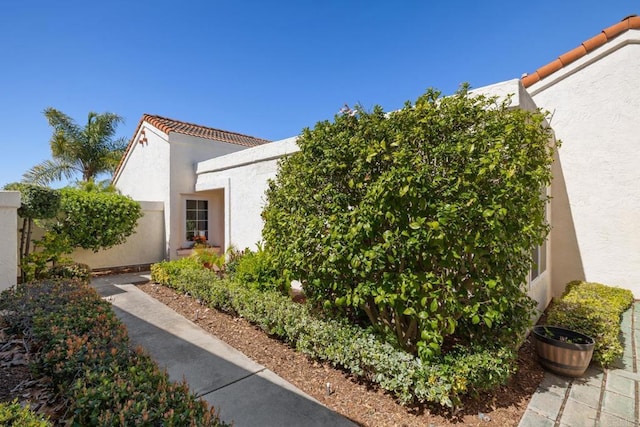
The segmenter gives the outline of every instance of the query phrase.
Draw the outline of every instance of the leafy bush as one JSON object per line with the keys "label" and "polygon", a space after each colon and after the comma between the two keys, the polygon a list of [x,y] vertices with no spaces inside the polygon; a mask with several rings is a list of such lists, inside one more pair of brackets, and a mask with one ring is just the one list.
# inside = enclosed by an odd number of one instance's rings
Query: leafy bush
{"label": "leafy bush", "polygon": [[138,219],[142,216],[140,204],[129,197],[115,193],[103,192],[89,192],[71,188],[65,188],[61,190],[61,206],[62,216],[47,228],[66,239],[71,249],[78,247],[95,251],[106,249],[125,242],[127,237],[134,233]]}
{"label": "leafy bush", "polygon": [[205,402],[195,398],[189,391],[185,383],[172,384],[165,373],[159,370],[156,364],[144,353],[137,351],[129,356],[128,364],[112,366],[108,371],[103,370],[87,372],[83,378],[73,383],[70,393],[74,402],[75,409],[73,419],[77,425],[120,426],[137,425],[172,425],[176,426],[189,425],[207,426],[220,424],[213,410],[209,410]]}
{"label": "leafy bush", "polygon": [[266,250],[260,245],[256,253],[247,248],[237,260],[234,269],[233,279],[257,289],[263,290],[270,289],[285,292],[288,288],[285,281],[274,265],[274,258],[270,251]]}
{"label": "leafy bush", "polygon": [[77,279],[88,285],[91,277],[91,269],[87,264],[79,263],[64,263],[52,266],[48,268],[44,276],[49,279]]}
{"label": "leafy bush", "polygon": [[22,407],[15,399],[12,403],[4,402],[0,402],[0,425],[7,427],[48,427],[52,425],[47,419],[40,416],[31,411],[28,406]]}
{"label": "leafy bush", "polygon": [[52,218],[57,215],[59,209],[61,196],[58,190],[31,184],[19,183],[5,185],[5,189],[20,191],[21,195],[21,205],[18,210],[18,215],[23,218],[23,222],[20,232],[19,263],[21,270],[21,274],[22,282],[31,281],[41,274],[49,260],[49,254],[31,254],[31,236],[34,220]]}
{"label": "leafy bush", "polygon": [[369,113],[359,108],[304,130],[297,142],[301,151],[282,159],[275,181],[270,182],[263,217],[265,221],[263,237],[279,272],[288,279],[301,279],[307,296],[317,303],[364,311],[374,327],[396,334],[398,342],[407,350],[418,353],[426,362],[439,353],[446,336],[452,335],[472,342],[482,339],[512,343],[527,330],[532,304],[522,288],[532,263],[530,249],[541,244],[549,231],[539,190],[550,183],[554,146],[543,115],[509,107],[509,102],[471,94],[465,86],[453,96],[441,98],[438,92],[431,90],[399,111],[385,113],[379,106]]}
{"label": "leafy bush", "polygon": [[153,361],[140,351],[131,352],[125,327],[120,323],[107,303],[92,288],[80,282],[66,279],[35,282],[0,294],[0,311],[6,310],[4,318],[11,330],[20,331],[30,340],[29,347],[39,350],[31,368],[39,375],[50,377],[57,390],[69,400],[71,418],[68,425],[97,425],[104,426],[137,425],[195,425],[210,426],[221,425],[213,410],[193,395],[184,384],[172,384],[165,373],[160,371]]}
{"label": "leafy bush", "polygon": [[547,320],[549,324],[561,326],[588,335],[595,339],[595,345],[593,358],[604,366],[608,366],[623,354],[623,347],[619,340],[621,315],[633,302],[633,293],[629,290],[594,283],[574,281],[568,284],[562,298],[555,300],[549,311]]}
{"label": "leafy bush", "polygon": [[205,247],[203,248],[198,248],[196,244],[191,257],[198,261],[199,264],[207,268],[212,269],[216,268],[220,275],[223,272],[225,263],[225,256],[217,254],[216,252],[212,251]]}
{"label": "leafy bush", "polygon": [[277,291],[252,289],[241,283],[218,278],[216,274],[209,270],[177,267],[181,260],[155,264],[152,268],[152,279],[206,302],[211,307],[238,314],[263,329],[266,333],[278,336],[293,347],[315,359],[323,360],[379,385],[383,389],[393,393],[402,403],[421,402],[432,402],[447,406],[457,405],[462,395],[488,389],[504,383],[514,371],[514,352],[509,348],[500,346],[463,348],[456,346],[451,352],[426,364],[414,356],[387,343],[371,332],[337,319],[320,319],[310,311],[308,306],[295,303]]}
{"label": "leafy bush", "polygon": [[5,185],[5,190],[19,191],[21,194],[21,205],[18,210],[18,215],[23,218],[40,219],[52,218],[57,214],[59,209],[61,196],[58,190],[34,184],[18,183]]}

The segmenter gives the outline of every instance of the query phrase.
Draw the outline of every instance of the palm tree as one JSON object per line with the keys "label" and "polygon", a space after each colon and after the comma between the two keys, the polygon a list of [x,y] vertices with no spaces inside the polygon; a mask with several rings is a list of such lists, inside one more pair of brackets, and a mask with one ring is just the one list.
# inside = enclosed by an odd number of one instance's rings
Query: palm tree
{"label": "palm tree", "polygon": [[81,182],[93,181],[98,174],[105,173],[113,173],[123,154],[127,144],[126,138],[113,139],[118,124],[123,122],[122,117],[112,113],[99,114],[94,112],[89,112],[87,123],[84,127],[80,127],[68,116],[60,111],[53,108],[46,108],[44,114],[53,129],[50,145],[53,159],[45,161],[33,167],[23,175],[23,180],[30,183],[34,183],[46,186],[52,182],[71,178],[78,174],[82,175]]}

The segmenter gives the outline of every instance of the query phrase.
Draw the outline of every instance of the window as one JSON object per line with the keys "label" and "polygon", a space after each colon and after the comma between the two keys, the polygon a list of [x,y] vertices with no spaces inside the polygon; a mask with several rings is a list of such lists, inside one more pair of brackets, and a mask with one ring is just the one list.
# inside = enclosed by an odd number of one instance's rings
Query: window
{"label": "window", "polygon": [[203,236],[208,240],[208,200],[186,200],[186,240],[189,241],[193,240],[194,236]]}
{"label": "window", "polygon": [[542,245],[537,247],[532,250],[533,263],[530,275],[530,281],[532,281],[542,274],[546,269],[546,240]]}
{"label": "window", "polygon": [[[532,267],[530,274],[530,283],[544,272],[546,271],[547,255],[547,239],[541,245],[532,249],[531,254],[533,262]],[[545,200],[544,211],[544,216],[548,221],[548,206],[549,204],[547,190],[545,187],[541,192],[541,196],[542,200]]]}

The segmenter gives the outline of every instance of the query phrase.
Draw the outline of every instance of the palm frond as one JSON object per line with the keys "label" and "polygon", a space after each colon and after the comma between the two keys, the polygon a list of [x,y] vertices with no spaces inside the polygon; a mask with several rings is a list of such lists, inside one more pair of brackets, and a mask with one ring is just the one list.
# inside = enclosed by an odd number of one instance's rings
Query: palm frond
{"label": "palm frond", "polygon": [[118,125],[124,121],[119,115],[112,113],[104,113],[100,114],[93,112],[88,113],[86,126],[80,127],[68,116],[60,111],[53,108],[47,108],[44,113],[54,131],[50,141],[53,159],[36,166],[24,175],[26,179],[32,182],[50,182],[61,179],[62,177],[71,178],[75,173],[80,172],[83,180],[87,181],[102,173],[113,173],[126,147],[128,141],[124,138],[113,139]]}
{"label": "palm frond", "polygon": [[78,172],[77,167],[72,164],[60,161],[53,159],[55,160],[46,160],[39,164],[33,167],[23,175],[23,181],[26,182],[46,186],[53,182],[60,181],[63,177],[67,179],[72,178],[74,174]]}

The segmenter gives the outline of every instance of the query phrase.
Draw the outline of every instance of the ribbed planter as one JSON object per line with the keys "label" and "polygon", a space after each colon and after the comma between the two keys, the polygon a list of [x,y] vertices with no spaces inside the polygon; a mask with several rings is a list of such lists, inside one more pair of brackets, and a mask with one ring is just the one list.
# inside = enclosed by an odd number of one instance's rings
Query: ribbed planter
{"label": "ribbed planter", "polygon": [[540,363],[549,370],[558,374],[571,377],[579,377],[583,375],[590,363],[593,353],[595,343],[594,339],[586,335],[562,327],[540,325],[534,327],[533,332],[535,339],[535,344]]}

